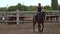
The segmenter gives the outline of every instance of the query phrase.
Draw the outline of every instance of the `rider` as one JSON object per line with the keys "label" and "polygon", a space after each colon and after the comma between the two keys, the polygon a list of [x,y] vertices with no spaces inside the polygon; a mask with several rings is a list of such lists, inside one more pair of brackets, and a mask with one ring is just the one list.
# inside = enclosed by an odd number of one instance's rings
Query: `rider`
{"label": "rider", "polygon": [[42,10],[41,3],[38,3],[37,11],[35,15],[35,20],[37,18],[38,14],[42,13]]}
{"label": "rider", "polygon": [[42,10],[41,3],[38,3],[38,4],[37,10],[40,14]]}

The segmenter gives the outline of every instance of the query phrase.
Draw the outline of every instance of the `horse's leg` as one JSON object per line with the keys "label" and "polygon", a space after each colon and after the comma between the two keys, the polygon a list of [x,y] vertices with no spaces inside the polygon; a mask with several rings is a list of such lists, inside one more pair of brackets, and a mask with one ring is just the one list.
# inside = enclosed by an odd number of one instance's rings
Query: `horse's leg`
{"label": "horse's leg", "polygon": [[33,31],[35,31],[35,27],[36,21],[33,20]]}
{"label": "horse's leg", "polygon": [[41,30],[41,26],[39,22],[38,24],[38,30],[40,33]]}
{"label": "horse's leg", "polygon": [[43,31],[44,27],[44,23],[42,23],[42,27],[41,25],[42,28],[41,33]]}
{"label": "horse's leg", "polygon": [[44,24],[42,23],[43,24],[38,24],[38,28],[39,32],[42,32],[44,28]]}

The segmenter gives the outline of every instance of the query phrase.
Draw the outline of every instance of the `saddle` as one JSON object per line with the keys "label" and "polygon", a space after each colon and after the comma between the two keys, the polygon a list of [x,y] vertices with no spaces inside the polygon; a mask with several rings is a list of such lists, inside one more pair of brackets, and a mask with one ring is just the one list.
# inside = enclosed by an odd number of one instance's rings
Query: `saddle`
{"label": "saddle", "polygon": [[[35,20],[37,20],[38,16],[43,14],[43,18],[44,16],[45,17],[45,12],[41,12],[43,13],[40,13],[35,16]],[[44,19],[45,19],[45,18],[44,18]]]}

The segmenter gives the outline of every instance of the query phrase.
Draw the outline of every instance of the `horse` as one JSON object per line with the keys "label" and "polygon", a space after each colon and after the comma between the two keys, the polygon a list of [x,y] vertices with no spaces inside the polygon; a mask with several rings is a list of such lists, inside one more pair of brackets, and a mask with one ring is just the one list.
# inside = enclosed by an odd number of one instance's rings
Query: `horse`
{"label": "horse", "polygon": [[37,19],[33,18],[33,31],[35,31],[35,24],[38,23],[38,31],[41,32],[43,31],[44,25],[45,16],[45,12],[40,13],[37,17]]}

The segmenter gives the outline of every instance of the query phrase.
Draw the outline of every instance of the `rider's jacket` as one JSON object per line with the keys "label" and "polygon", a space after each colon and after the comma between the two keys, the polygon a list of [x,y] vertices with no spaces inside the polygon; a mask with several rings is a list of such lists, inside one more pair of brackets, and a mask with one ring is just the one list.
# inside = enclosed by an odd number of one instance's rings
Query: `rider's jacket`
{"label": "rider's jacket", "polygon": [[42,9],[39,5],[37,11],[40,12],[42,11]]}

